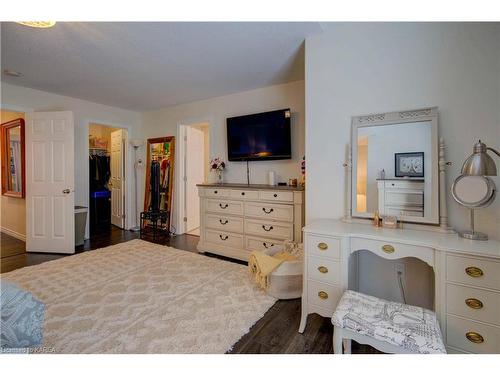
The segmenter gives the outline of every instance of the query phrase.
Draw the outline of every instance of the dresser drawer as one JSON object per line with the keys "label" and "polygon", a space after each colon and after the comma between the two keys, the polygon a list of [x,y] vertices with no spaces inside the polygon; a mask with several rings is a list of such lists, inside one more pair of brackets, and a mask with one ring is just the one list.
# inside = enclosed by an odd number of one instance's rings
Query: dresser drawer
{"label": "dresser drawer", "polygon": [[424,189],[424,182],[412,181],[391,180],[393,181],[385,181],[385,188],[388,189],[405,189],[418,190],[423,191]]}
{"label": "dresser drawer", "polygon": [[280,245],[284,242],[280,240],[266,238],[249,236],[245,236],[245,249],[251,251],[265,251],[274,245]]}
{"label": "dresser drawer", "polygon": [[351,241],[351,247],[352,251],[363,250],[368,250],[379,256],[391,259],[399,259],[405,257],[415,257],[424,260],[430,265],[434,265],[434,249],[422,246],[418,246],[375,240],[352,238]]}
{"label": "dresser drawer", "polygon": [[482,290],[474,288],[451,284],[447,284],[446,291],[446,302],[447,312],[456,315],[492,324],[500,325],[500,293]]}
{"label": "dresser drawer", "polygon": [[237,234],[221,231],[209,230],[207,229],[205,233],[205,241],[209,242],[224,246],[240,248],[243,248],[243,235]]}
{"label": "dresser drawer", "polygon": [[493,353],[500,353],[500,328],[483,324],[469,320],[450,315],[447,315],[447,345],[452,346],[465,351],[473,353],[480,353],[484,354]]}
{"label": "dresser drawer", "polygon": [[249,190],[231,189],[229,194],[230,198],[239,199],[251,199],[255,200],[259,198],[259,192],[256,190]]}
{"label": "dresser drawer", "polygon": [[500,262],[492,260],[488,260],[448,255],[446,259],[446,276],[447,280],[485,288],[500,289]]}
{"label": "dresser drawer", "polygon": [[340,284],[340,262],[331,260],[329,259],[311,256],[307,256],[307,277],[315,281],[323,282],[331,284]]}
{"label": "dresser drawer", "polygon": [[214,215],[207,214],[205,217],[205,227],[225,231],[240,233],[243,233],[243,218],[237,217],[228,216]]}
{"label": "dresser drawer", "polygon": [[260,191],[259,194],[259,198],[262,200],[274,201],[279,202],[293,202],[293,192],[289,191]]}
{"label": "dresser drawer", "polygon": [[245,215],[253,217],[292,222],[294,217],[292,205],[276,204],[267,203],[249,202],[245,202]]}
{"label": "dresser drawer", "polygon": [[333,259],[340,259],[340,240],[335,238],[321,236],[309,234],[306,234],[306,247],[305,251],[308,257],[310,255],[316,256],[327,257]]}
{"label": "dresser drawer", "polygon": [[340,287],[335,286],[328,284],[315,281],[309,279],[307,283],[308,287],[307,294],[308,304],[317,306],[328,312],[330,319],[340,299],[342,292]]}
{"label": "dresser drawer", "polygon": [[246,219],[244,224],[245,228],[245,233],[250,234],[272,238],[283,239],[281,240],[289,239],[289,240],[293,239],[293,226],[291,223],[279,222],[268,221],[262,220],[250,220]]}
{"label": "dresser drawer", "polygon": [[209,197],[229,197],[230,193],[230,190],[228,189],[212,188],[208,188],[210,189],[203,189],[204,193],[204,196]]}
{"label": "dresser drawer", "polygon": [[207,199],[205,206],[206,211],[211,212],[225,214],[230,214],[243,215],[243,202],[221,200]]}

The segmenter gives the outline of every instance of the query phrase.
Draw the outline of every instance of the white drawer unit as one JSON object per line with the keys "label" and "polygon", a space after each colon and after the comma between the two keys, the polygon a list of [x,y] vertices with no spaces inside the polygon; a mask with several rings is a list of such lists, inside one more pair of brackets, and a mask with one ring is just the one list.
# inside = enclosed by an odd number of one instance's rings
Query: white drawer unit
{"label": "white drawer unit", "polygon": [[309,256],[307,263],[307,273],[310,280],[339,285],[341,280],[340,266],[340,262],[331,260],[330,259],[312,256]]}
{"label": "white drawer unit", "polygon": [[308,255],[324,257],[335,259],[340,259],[340,240],[336,238],[314,235],[308,235],[306,242],[306,250]]}
{"label": "white drawer unit", "polygon": [[496,353],[500,353],[500,327],[481,323],[451,315],[447,315],[446,329],[447,335],[447,345],[469,353],[480,353],[485,354]]}
{"label": "white drawer unit", "polygon": [[465,257],[450,255],[448,255],[446,262],[447,269],[446,276],[448,281],[456,282],[475,286],[500,290],[500,262],[469,257]]}
{"label": "white drawer unit", "polygon": [[343,291],[340,287],[325,283],[319,282],[312,280],[308,280],[307,287],[307,291],[309,298],[308,304],[313,311],[315,306],[322,308],[317,312],[321,314],[328,311],[327,317],[331,317],[339,300],[342,295]]}
{"label": "white drawer unit", "polygon": [[263,251],[275,244],[281,244],[285,240],[291,240],[302,243],[302,229],[304,222],[304,192],[303,188],[281,187],[273,187],[265,185],[216,184],[198,185],[200,200],[200,240],[197,247],[199,252],[208,252],[247,261],[252,250]]}

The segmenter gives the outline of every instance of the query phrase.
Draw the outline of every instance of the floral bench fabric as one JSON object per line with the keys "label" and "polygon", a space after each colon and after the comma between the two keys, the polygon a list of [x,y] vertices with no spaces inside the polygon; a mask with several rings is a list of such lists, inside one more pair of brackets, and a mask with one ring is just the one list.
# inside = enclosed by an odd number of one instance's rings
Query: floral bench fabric
{"label": "floral bench fabric", "polygon": [[353,331],[359,334],[400,347],[415,353],[428,354],[432,353],[437,354],[446,352],[442,339],[440,328],[435,313],[424,308],[388,301],[353,291],[347,290],[343,295],[332,318],[333,325],[344,329]]}

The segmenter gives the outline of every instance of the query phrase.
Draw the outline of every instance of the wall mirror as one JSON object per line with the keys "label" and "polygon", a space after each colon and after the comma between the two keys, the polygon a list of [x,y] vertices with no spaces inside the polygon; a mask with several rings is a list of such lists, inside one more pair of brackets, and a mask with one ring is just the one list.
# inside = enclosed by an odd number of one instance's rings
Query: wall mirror
{"label": "wall mirror", "polygon": [[439,224],[439,207],[438,122],[437,108],[388,113],[352,117],[352,188],[351,193],[352,217],[372,218],[377,210],[381,216],[390,215],[407,222]]}
{"label": "wall mirror", "polygon": [[2,195],[20,198],[25,198],[25,138],[24,140],[25,131],[24,120],[20,118],[1,125],[1,148],[2,158],[1,162],[2,172]]}
{"label": "wall mirror", "polygon": [[[147,160],[146,177],[145,200],[144,210],[149,211],[154,210],[154,205],[161,211],[167,211],[171,215],[174,168],[175,142],[175,137],[172,136],[168,137],[152,138],[147,140]],[[153,164],[159,171],[158,175],[152,178],[151,172]]]}

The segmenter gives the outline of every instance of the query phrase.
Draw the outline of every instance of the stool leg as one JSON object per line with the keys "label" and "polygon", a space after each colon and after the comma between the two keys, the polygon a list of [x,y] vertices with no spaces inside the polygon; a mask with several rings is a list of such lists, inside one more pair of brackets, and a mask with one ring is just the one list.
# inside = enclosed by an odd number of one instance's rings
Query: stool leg
{"label": "stool leg", "polygon": [[344,353],[347,354],[351,354],[351,339],[343,339]]}
{"label": "stool leg", "polygon": [[333,348],[334,354],[343,354],[342,345],[343,347],[343,341],[342,337],[343,335],[342,331],[343,331],[341,327],[334,326],[333,343]]}

